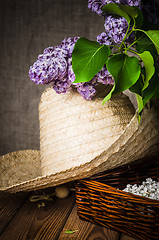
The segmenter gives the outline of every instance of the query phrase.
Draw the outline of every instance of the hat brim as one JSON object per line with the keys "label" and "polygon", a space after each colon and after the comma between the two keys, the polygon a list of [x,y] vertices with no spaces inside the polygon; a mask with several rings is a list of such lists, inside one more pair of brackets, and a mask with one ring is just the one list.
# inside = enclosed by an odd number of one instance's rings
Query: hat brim
{"label": "hat brim", "polygon": [[[12,153],[2,156],[0,160],[1,166],[1,179],[0,177],[1,184],[0,191],[18,192],[21,191],[30,191],[50,187],[56,186],[64,183],[83,178],[91,176],[100,172],[120,166],[134,161],[140,158],[147,156],[157,155],[159,152],[159,114],[156,108],[154,106],[151,110],[144,109],[141,120],[140,125],[138,121],[137,112],[134,116],[123,132],[117,140],[105,151],[100,154],[90,161],[84,164],[77,167],[72,168],[68,168],[67,170],[45,176],[41,176],[39,168],[40,160],[40,150],[25,150]],[[20,178],[17,174],[21,175],[21,172],[25,172],[25,177]],[[15,181],[12,182],[12,176],[17,176]],[[18,160],[14,161],[15,153]],[[7,165],[5,159],[8,158]],[[7,175],[7,170],[10,172]],[[34,171],[30,170],[34,168]],[[17,169],[16,163],[18,167]],[[14,167],[11,165],[15,165]]]}

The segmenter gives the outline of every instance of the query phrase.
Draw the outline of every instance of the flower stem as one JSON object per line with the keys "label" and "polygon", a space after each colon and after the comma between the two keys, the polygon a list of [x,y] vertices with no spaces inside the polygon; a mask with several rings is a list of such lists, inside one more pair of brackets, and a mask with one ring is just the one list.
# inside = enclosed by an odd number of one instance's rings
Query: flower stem
{"label": "flower stem", "polygon": [[120,45],[120,49],[122,49],[122,46],[126,44],[124,43],[127,38],[128,32],[130,28],[130,25],[128,25],[128,27],[124,37]]}
{"label": "flower stem", "polygon": [[126,49],[129,51],[139,56],[140,57],[138,52],[135,51],[131,49]]}

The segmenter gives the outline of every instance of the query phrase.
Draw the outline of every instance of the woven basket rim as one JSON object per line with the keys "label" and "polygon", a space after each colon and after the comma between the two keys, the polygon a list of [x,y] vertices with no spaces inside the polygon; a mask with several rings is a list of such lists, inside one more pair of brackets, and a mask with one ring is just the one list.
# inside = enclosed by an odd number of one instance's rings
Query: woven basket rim
{"label": "woven basket rim", "polygon": [[[154,168],[155,174],[152,178],[152,179],[157,181],[159,178],[159,155],[155,155],[149,158],[148,157],[142,158],[131,163],[120,166],[113,169],[107,170],[98,174],[91,176],[91,177],[79,180],[76,180],[76,185],[78,189],[78,183],[84,184],[88,184],[90,186],[97,186],[100,191],[104,190],[105,188],[109,188],[110,190],[111,191],[123,194],[129,197],[143,200],[143,202],[148,204],[153,202],[157,204],[159,203],[159,200],[157,200],[138,195],[136,195],[132,193],[123,191],[124,190],[115,187],[108,183],[107,184],[107,180],[103,181],[106,175],[108,177],[110,176],[111,179],[119,178],[120,180],[121,175],[123,175],[125,171],[127,171],[131,178],[131,172],[137,172],[137,177],[133,179],[129,183],[140,180],[138,184],[144,180],[142,179],[146,180],[148,172],[144,172],[144,176],[141,177],[141,174],[138,174],[143,171],[143,167],[144,168],[152,171]],[[125,175],[125,182],[127,177]],[[141,171],[141,167],[142,167],[142,171]],[[120,185],[120,181],[118,184]],[[149,173],[153,175],[154,174]],[[128,178],[127,181],[128,183]]]}
{"label": "woven basket rim", "polygon": [[[158,239],[159,230],[158,226],[159,210],[159,200],[152,199],[142,196],[133,194],[129,192],[126,192],[108,184],[103,181],[102,177],[104,178],[106,172],[100,173],[101,179],[97,181],[94,175],[94,179],[89,178],[75,181],[77,212],[80,218],[98,225],[106,227],[116,231],[122,232],[136,239],[146,240],[153,239]],[[146,169],[158,179],[159,177],[159,156],[155,156],[155,158],[152,163],[151,158],[147,159],[147,164]],[[112,170],[115,174],[121,167],[117,168],[109,171],[110,175],[110,181],[116,180],[118,176],[114,174],[114,178],[113,180]],[[144,167],[144,158],[140,160]],[[141,171],[136,164],[136,171]],[[154,167],[155,160],[157,166]],[[119,170],[119,175],[122,174]],[[127,167],[127,173],[129,170]],[[125,176],[126,181],[127,176]]]}

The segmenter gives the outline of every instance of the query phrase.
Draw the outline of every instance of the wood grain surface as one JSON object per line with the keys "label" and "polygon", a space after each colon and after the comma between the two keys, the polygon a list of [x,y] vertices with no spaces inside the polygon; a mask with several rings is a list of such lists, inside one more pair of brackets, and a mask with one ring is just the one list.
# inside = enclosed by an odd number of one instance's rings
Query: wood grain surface
{"label": "wood grain surface", "polygon": [[15,194],[5,193],[0,193],[0,235],[1,235],[3,231],[4,231],[6,227],[16,214],[24,202],[26,198],[29,195],[26,193],[19,193]]}
{"label": "wood grain surface", "polygon": [[[0,193],[0,240],[59,240],[64,240],[68,239],[77,240],[134,240],[134,239],[123,234],[98,226],[86,221],[81,220],[77,214],[77,208],[75,202],[75,197],[72,193],[68,198],[64,199],[60,199],[54,198],[53,201],[45,201],[45,206],[39,208],[38,204],[43,202],[30,202],[30,196],[38,194],[37,192],[26,193],[22,193],[24,192],[16,194]],[[64,232],[68,230],[78,230],[71,234],[66,233]]]}
{"label": "wood grain surface", "polygon": [[120,240],[133,240],[135,239],[131,237],[124,234],[122,234]]}
{"label": "wood grain surface", "polygon": [[[90,222],[80,220],[79,216],[77,214],[77,208],[76,203],[75,205],[64,227],[64,228],[59,237],[59,240],[70,239],[83,240],[87,239],[88,240],[96,239],[101,240],[106,240],[104,239],[111,240],[118,240],[120,234],[117,232],[112,231],[105,228],[100,227],[90,223]],[[69,234],[65,233],[66,230],[77,230],[75,233],[71,234]]]}
{"label": "wood grain surface", "polygon": [[[2,233],[1,239],[5,240],[24,239],[30,240],[35,239],[58,239],[58,236],[62,230],[63,226],[65,223],[74,204],[74,196],[70,196],[69,198],[65,199],[57,199],[59,200],[54,202],[56,203],[50,203],[52,202],[47,203],[46,207],[40,208],[37,207],[37,203],[30,203],[28,198],[27,200],[23,206],[19,211],[13,220],[3,234]],[[60,220],[60,225],[59,223]]]}

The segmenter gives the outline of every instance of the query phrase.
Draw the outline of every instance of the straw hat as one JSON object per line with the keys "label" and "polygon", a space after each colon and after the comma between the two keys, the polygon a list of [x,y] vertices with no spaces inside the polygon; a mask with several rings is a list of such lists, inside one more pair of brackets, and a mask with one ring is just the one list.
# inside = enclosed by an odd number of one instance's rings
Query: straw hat
{"label": "straw hat", "polygon": [[144,109],[140,125],[138,122],[137,116],[132,105],[127,96],[123,94],[115,96],[104,105],[102,103],[103,91],[101,91],[93,101],[84,101],[78,93],[72,89],[65,94],[56,94],[52,88],[48,88],[42,95],[39,107],[40,135],[40,150],[25,150],[6,154],[0,158],[0,190],[6,190],[11,192],[26,191],[39,189],[57,185],[77,179],[88,177],[97,173],[128,163],[145,156],[158,154],[159,150],[159,114],[155,106],[151,110]]}

